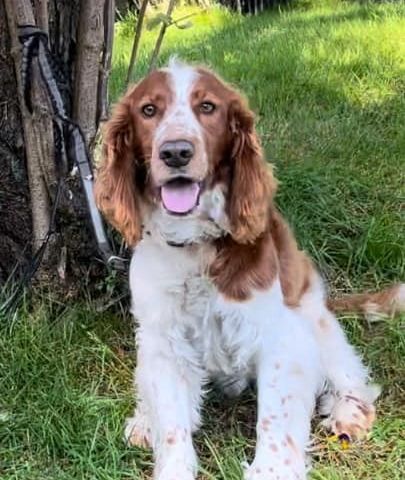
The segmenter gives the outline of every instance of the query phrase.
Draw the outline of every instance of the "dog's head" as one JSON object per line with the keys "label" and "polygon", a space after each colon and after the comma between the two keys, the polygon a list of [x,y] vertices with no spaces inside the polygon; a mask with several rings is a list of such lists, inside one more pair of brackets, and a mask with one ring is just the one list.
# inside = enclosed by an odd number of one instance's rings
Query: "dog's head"
{"label": "dog's head", "polygon": [[131,246],[141,239],[145,215],[157,214],[175,224],[191,218],[194,222],[212,220],[228,232],[236,242],[244,244],[253,242],[265,229],[269,203],[276,184],[264,159],[254,126],[254,115],[241,95],[208,70],[189,66],[172,60],[168,67],[152,72],[127,93],[116,106],[111,119],[106,126],[104,140],[104,153],[95,188],[97,203],[108,219],[122,234]]}

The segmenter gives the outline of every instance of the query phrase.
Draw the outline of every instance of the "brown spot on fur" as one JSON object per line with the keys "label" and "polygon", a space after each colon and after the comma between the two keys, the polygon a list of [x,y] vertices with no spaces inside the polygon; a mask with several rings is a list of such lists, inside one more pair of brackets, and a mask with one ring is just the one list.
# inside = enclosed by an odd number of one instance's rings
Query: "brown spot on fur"
{"label": "brown spot on fur", "polygon": [[373,415],[375,413],[371,411],[363,405],[361,404],[357,404],[356,406],[366,418]]}
{"label": "brown spot on fur", "polygon": [[355,402],[358,403],[362,402],[360,400],[360,399],[351,395],[346,395],[345,398]]}
{"label": "brown spot on fur", "polygon": [[296,444],[292,438],[288,433],[286,436],[286,439],[287,443],[292,450],[293,450],[296,455],[300,455],[300,453],[298,447],[297,448]]}
{"label": "brown spot on fur", "polygon": [[209,270],[210,275],[214,283],[220,292],[230,299],[240,301],[245,301],[250,298],[253,290],[264,290],[270,287],[278,272],[278,266],[276,254],[271,236],[267,231],[251,245],[237,244],[230,235],[217,241],[217,255]]}
{"label": "brown spot on fur", "polygon": [[328,330],[330,326],[330,325],[329,321],[324,318],[321,317],[318,323],[321,330]]}
{"label": "brown spot on fur", "polygon": [[284,301],[287,306],[294,307],[299,306],[302,295],[308,290],[314,270],[311,260],[307,257],[305,253],[299,250],[295,238],[288,225],[277,210],[273,208],[270,215],[270,229],[278,257],[280,273],[280,281],[284,297]]}
{"label": "brown spot on fur", "polygon": [[294,375],[303,375],[304,373],[303,369],[299,366],[297,365],[292,368],[291,373]]}
{"label": "brown spot on fur", "polygon": [[261,423],[261,426],[264,431],[268,431],[271,423],[269,419],[265,418],[264,418]]}
{"label": "brown spot on fur", "polygon": [[269,448],[274,452],[277,452],[278,450],[278,449],[277,445],[273,443],[274,444],[270,444]]}

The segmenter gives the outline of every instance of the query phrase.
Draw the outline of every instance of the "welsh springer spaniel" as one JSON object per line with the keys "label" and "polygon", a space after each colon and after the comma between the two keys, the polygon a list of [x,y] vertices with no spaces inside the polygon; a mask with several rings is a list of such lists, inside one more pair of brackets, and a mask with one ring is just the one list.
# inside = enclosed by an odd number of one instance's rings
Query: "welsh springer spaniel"
{"label": "welsh springer spaniel", "polygon": [[[137,403],[134,416],[127,421],[125,436],[131,444],[152,446],[155,459],[154,478],[160,480],[190,480],[196,478],[197,460],[191,436],[200,424],[200,411],[205,384],[212,380],[220,383],[229,394],[238,395],[252,379],[256,380],[258,401],[256,453],[252,464],[243,471],[245,480],[305,479],[307,470],[305,451],[309,441],[311,420],[317,398],[327,427],[337,435],[345,434],[353,439],[369,432],[375,416],[374,402],[379,390],[369,382],[368,373],[328,307],[322,280],[307,255],[299,250],[290,230],[273,203],[277,184],[265,160],[254,127],[254,116],[239,93],[225,84],[210,71],[171,61],[168,67],[153,72],[127,93],[119,103],[106,127],[104,156],[96,182],[96,197],[100,209],[134,249],[130,269],[130,282],[134,315],[139,323],[137,330],[137,364],[135,376]],[[383,293],[351,297],[331,306],[389,313],[405,306],[405,285],[398,285]]]}

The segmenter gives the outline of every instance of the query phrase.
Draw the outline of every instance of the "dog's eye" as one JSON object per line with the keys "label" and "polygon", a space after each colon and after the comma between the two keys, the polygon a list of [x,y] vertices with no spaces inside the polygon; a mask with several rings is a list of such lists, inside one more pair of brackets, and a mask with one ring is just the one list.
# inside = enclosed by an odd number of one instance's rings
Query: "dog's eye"
{"label": "dog's eye", "polygon": [[144,116],[150,118],[154,116],[156,114],[157,110],[156,106],[152,104],[147,104],[142,107],[142,112]]}
{"label": "dog's eye", "polygon": [[210,114],[215,110],[216,106],[211,102],[204,102],[200,104],[199,109],[201,113],[206,114]]}

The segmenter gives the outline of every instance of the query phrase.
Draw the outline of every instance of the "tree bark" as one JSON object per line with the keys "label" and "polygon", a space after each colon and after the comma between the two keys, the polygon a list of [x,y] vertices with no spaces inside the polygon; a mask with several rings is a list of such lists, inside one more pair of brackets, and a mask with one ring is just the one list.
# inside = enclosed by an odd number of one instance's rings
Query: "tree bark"
{"label": "tree bark", "polygon": [[11,42],[11,51],[14,61],[18,95],[23,127],[26,161],[30,193],[32,221],[33,248],[38,250],[49,228],[50,212],[48,190],[44,175],[53,176],[49,161],[52,156],[52,124],[46,111],[42,107],[44,99],[39,82],[39,77],[37,69],[33,68],[33,77],[32,82],[34,111],[31,116],[24,103],[20,73],[21,57],[21,49],[18,39],[17,24],[35,24],[35,19],[31,4],[28,0],[4,0]]}
{"label": "tree bark", "polygon": [[23,268],[27,264],[30,254],[32,230],[32,221],[30,212],[28,179],[25,166],[24,145],[24,136],[18,98],[17,86],[13,62],[10,55],[11,43],[6,18],[4,2],[0,0],[0,137],[0,285],[5,283],[17,260]]}
{"label": "tree bark", "polygon": [[104,44],[104,8],[105,0],[82,0],[80,3],[80,14],[78,40],[78,53],[76,61],[76,72],[74,96],[74,118],[80,125],[85,136],[87,145],[92,147],[97,130],[97,107],[98,103],[97,98],[101,67],[101,63]]}
{"label": "tree bark", "polygon": [[[0,91],[0,128],[0,151],[0,287],[23,254],[26,262],[30,255],[41,243],[48,230],[50,206],[53,202],[53,195],[55,183],[53,125],[48,97],[38,70],[34,64],[32,79],[32,95],[33,115],[25,107],[20,76],[21,54],[22,49],[18,39],[17,24],[37,24],[42,29],[49,32],[49,46],[58,69],[57,81],[66,109],[66,114],[78,122],[82,128],[89,147],[92,147],[100,115],[107,116],[107,103],[101,96],[105,97],[111,57],[114,0],[31,0],[0,0],[0,83],[3,87]],[[76,291],[86,282],[100,274],[101,263],[95,260],[97,253],[90,226],[86,203],[79,177],[68,176],[64,181],[62,198],[57,215],[57,232],[42,279],[48,279],[53,288],[63,293]],[[15,60],[14,69],[10,56]],[[29,248],[23,250],[27,241]]]}
{"label": "tree bark", "polygon": [[47,33],[49,33],[48,14],[48,0],[34,0],[34,7],[35,11],[36,23],[41,29]]}

